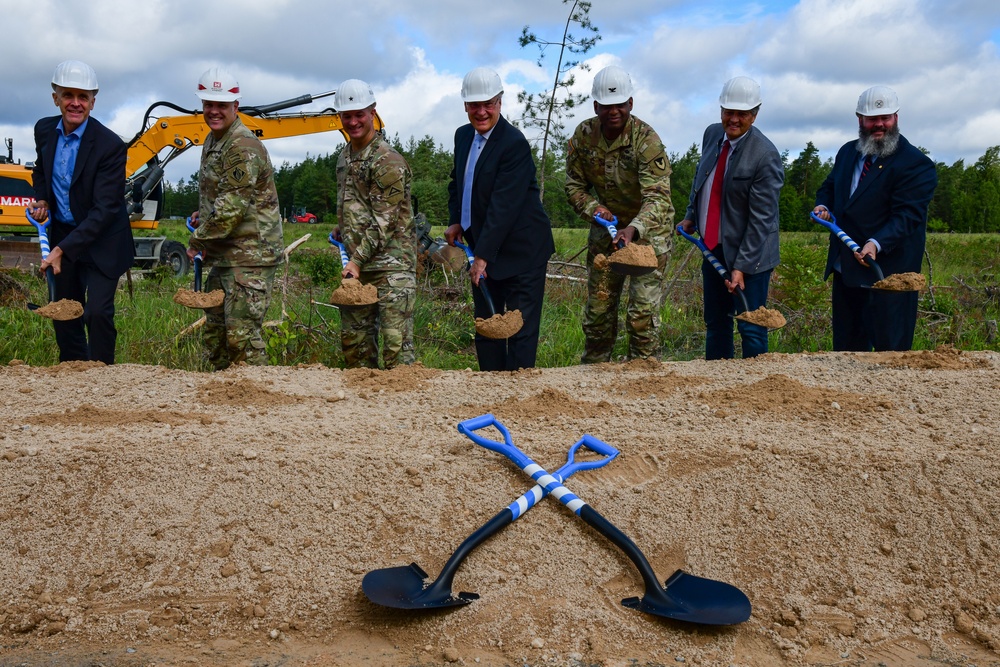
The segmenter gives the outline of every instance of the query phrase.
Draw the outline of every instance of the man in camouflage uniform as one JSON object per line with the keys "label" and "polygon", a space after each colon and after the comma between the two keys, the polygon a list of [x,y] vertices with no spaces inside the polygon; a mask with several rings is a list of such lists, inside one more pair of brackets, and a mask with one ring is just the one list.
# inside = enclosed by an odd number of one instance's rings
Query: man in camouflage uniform
{"label": "man in camouflage uniform", "polygon": [[338,215],[340,234],[350,261],[343,269],[343,278],[353,277],[377,287],[379,302],[370,306],[341,308],[341,338],[346,367],[379,368],[378,334],[381,329],[383,362],[385,369],[414,362],[413,320],[416,286],[416,233],[411,206],[411,172],[403,157],[374,129],[375,99],[369,84],[353,78],[343,82],[336,92],[335,104],[350,142],[341,152],[337,163]]}
{"label": "man in camouflage uniform", "polygon": [[222,306],[205,309],[206,321],[203,339],[211,365],[219,371],[238,361],[253,365],[266,365],[268,360],[262,333],[262,325],[270,300],[274,277],[283,252],[282,227],[272,165],[266,149],[238,118],[239,84],[231,74],[213,67],[202,76],[197,93],[202,100],[204,118],[211,131],[204,144],[199,177],[199,210],[192,215],[192,223],[197,227],[191,237],[188,252],[191,259],[200,251],[209,273],[205,283],[205,291],[224,290],[225,298]]}
{"label": "man in camouflage uniform", "polygon": [[[670,248],[674,211],[670,198],[670,167],[662,142],[651,127],[631,114],[633,103],[631,78],[621,67],[609,66],[597,73],[593,86],[595,117],[582,121],[568,144],[566,191],[570,204],[576,212],[591,223],[588,241],[588,295],[584,315],[585,350],[582,363],[610,362],[618,329],[618,310],[626,276],[593,267],[597,254],[610,255],[619,241],[652,245],[658,261],[657,269],[647,275],[630,277],[626,318],[629,358],[655,357],[659,350],[659,311],[663,298],[666,255]],[[595,216],[609,221],[617,217],[618,235],[612,240],[606,227],[594,221]]]}

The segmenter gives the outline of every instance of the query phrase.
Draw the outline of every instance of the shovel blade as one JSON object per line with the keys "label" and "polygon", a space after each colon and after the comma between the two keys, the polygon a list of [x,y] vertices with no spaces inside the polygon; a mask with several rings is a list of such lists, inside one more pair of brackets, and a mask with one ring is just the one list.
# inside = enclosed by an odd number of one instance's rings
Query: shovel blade
{"label": "shovel blade", "polygon": [[365,575],[362,582],[362,590],[371,602],[387,607],[401,609],[423,609],[440,608],[465,605],[479,598],[479,594],[463,592],[456,595],[449,590],[439,590],[434,586],[434,582],[426,582],[428,575],[418,564],[412,563],[411,565],[373,570]]}
{"label": "shovel blade", "polygon": [[616,262],[613,262],[609,265],[612,271],[621,275],[632,276],[639,276],[648,274],[656,270],[656,267],[637,266],[635,265]]}
{"label": "shovel blade", "polygon": [[731,584],[696,576],[678,570],[666,581],[663,589],[648,590],[641,599],[636,597],[623,599],[621,605],[647,613],[677,620],[706,625],[735,625],[748,620],[751,614],[751,603],[744,593]]}

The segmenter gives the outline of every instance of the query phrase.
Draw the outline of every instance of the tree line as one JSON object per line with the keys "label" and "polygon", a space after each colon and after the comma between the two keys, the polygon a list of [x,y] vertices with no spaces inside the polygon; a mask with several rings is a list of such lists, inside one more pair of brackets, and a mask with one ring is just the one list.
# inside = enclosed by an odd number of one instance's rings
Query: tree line
{"label": "tree line", "polygon": [[[962,159],[951,164],[935,163],[939,182],[929,209],[928,231],[937,232],[1000,232],[1000,146],[992,146],[970,167]],[[276,171],[275,180],[283,215],[287,218],[297,210],[303,209],[316,215],[321,222],[336,222],[336,163],[343,145],[331,154],[307,158],[298,164],[283,163]],[[397,135],[389,141],[406,159],[413,173],[412,192],[420,209],[433,225],[446,225],[448,220],[448,184],[453,163],[452,150],[436,144],[431,136],[402,142]],[[816,231],[820,229],[809,217],[817,190],[832,169],[834,159],[821,160],[818,149],[809,141],[794,159],[786,151],[783,155],[785,178],[779,201],[781,230],[790,231]],[[555,227],[583,227],[590,223],[579,218],[568,205],[564,192],[565,157],[561,150],[550,148],[545,155],[547,177],[543,203]],[[700,155],[698,146],[693,144],[685,153],[669,152],[672,169],[671,190],[678,223],[683,217]],[[164,216],[187,216],[199,206],[197,173],[173,183],[167,182],[164,189]]]}

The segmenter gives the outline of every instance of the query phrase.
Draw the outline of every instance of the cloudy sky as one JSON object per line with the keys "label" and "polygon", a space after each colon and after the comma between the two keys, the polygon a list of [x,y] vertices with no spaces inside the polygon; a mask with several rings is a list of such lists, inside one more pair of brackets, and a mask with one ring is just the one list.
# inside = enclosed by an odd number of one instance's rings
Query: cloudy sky
{"label": "cloudy sky", "polygon": [[[194,89],[201,72],[216,64],[237,74],[248,106],[333,90],[345,78],[360,78],[372,83],[388,131],[404,139],[429,135],[450,151],[455,127],[466,122],[459,95],[462,75],[476,65],[496,68],[505,82],[504,114],[512,121],[520,117],[517,91],[539,92],[551,83],[557,53],[552,49],[538,68],[536,47],[520,48],[516,40],[527,23],[538,36],[559,41],[570,5],[557,0],[509,0],[490,2],[375,0],[348,3],[337,0],[159,0],[125,3],[120,0],[2,0],[4,31],[0,44],[0,137],[14,138],[15,159],[34,160],[31,127],[39,117],[53,114],[49,83],[54,65],[65,59],[85,60],[97,70],[101,87],[94,115],[127,139],[136,134],[147,106],[160,100],[195,109]],[[756,125],[793,158],[811,140],[826,157],[856,135],[855,106],[859,92],[874,84],[890,85],[900,95],[900,128],[912,142],[929,150],[935,161],[971,163],[1000,140],[1000,2],[993,0],[767,0],[736,3],[713,0],[594,0],[590,15],[603,39],[584,57],[592,71],[578,74],[579,91],[589,94],[593,72],[610,63],[629,69],[636,86],[634,114],[653,124],[670,152],[682,152],[701,139],[705,125],[718,120],[718,96],[723,82],[734,75],[750,75],[762,84],[764,104]],[[275,165],[333,151],[342,141],[339,132],[267,142]],[[172,182],[197,171],[197,148],[166,170]]]}

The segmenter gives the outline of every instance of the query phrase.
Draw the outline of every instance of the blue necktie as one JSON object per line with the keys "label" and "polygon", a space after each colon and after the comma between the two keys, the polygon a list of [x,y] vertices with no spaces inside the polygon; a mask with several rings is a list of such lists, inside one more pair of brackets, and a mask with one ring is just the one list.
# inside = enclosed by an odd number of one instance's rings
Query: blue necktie
{"label": "blue necktie", "polygon": [[474,177],[475,166],[485,140],[480,134],[476,133],[471,147],[463,181],[463,194],[462,199],[461,222],[463,230],[469,230],[471,223],[471,193]]}

